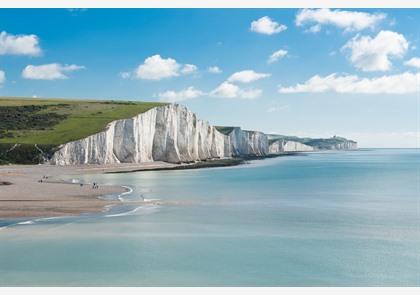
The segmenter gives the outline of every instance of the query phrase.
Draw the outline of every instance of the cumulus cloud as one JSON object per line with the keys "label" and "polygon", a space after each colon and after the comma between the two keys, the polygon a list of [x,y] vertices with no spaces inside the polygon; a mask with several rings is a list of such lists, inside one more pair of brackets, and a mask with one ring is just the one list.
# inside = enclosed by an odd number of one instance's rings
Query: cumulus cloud
{"label": "cumulus cloud", "polygon": [[6,80],[6,76],[4,71],[0,70],[0,84],[3,84],[5,81]]}
{"label": "cumulus cloud", "polygon": [[217,74],[222,73],[222,70],[217,66],[212,66],[208,68],[208,71],[211,73]]}
{"label": "cumulus cloud", "polygon": [[264,73],[258,73],[252,70],[243,70],[245,71],[236,72],[233,74],[228,78],[228,82],[248,83],[256,81],[265,78],[270,77],[270,74]]}
{"label": "cumulus cloud", "polygon": [[170,102],[181,101],[192,99],[205,95],[205,93],[191,86],[187,88],[177,92],[175,91],[166,91],[158,94],[159,99],[162,101]]}
{"label": "cumulus cloud", "polygon": [[182,67],[181,72],[183,74],[190,74],[195,73],[198,69],[198,67],[192,64],[186,64]]}
{"label": "cumulus cloud", "polygon": [[238,86],[227,81],[225,81],[210,93],[210,95],[217,97],[226,98],[234,98],[249,99],[253,99],[258,97],[262,94],[262,90],[253,88],[249,89],[242,89]]}
{"label": "cumulus cloud", "polygon": [[172,77],[179,76],[179,72],[181,65],[177,63],[176,59],[168,58],[166,59],[161,57],[160,55],[156,55],[146,58],[143,64],[139,65],[135,72],[137,78],[148,80],[159,80]]}
{"label": "cumulus cloud", "polygon": [[391,69],[392,65],[390,58],[401,58],[406,52],[409,46],[408,42],[402,34],[390,31],[380,31],[374,38],[367,36],[362,36],[358,35],[353,38],[342,47],[342,51],[350,50],[350,60],[355,67],[363,71],[386,71]]}
{"label": "cumulus cloud", "polygon": [[404,63],[405,65],[419,69],[420,69],[420,58],[418,57],[414,57]]}
{"label": "cumulus cloud", "polygon": [[287,55],[289,51],[281,49],[280,50],[273,52],[270,56],[267,61],[267,63],[271,64],[276,62]]}
{"label": "cumulus cloud", "polygon": [[214,96],[219,97],[233,98],[237,97],[240,90],[240,89],[238,86],[228,82],[223,82],[223,83],[213,90],[211,94]]}
{"label": "cumulus cloud", "polygon": [[35,35],[16,35],[10,34],[4,31],[0,32],[0,55],[25,55],[36,56],[41,54],[41,49],[39,46],[39,38]]}
{"label": "cumulus cloud", "polygon": [[378,13],[373,14],[364,12],[348,11],[338,9],[334,10],[324,8],[322,9],[304,9],[299,11],[296,16],[295,22],[297,26],[303,26],[307,24],[312,24],[312,27],[308,30],[315,33],[320,31],[322,25],[332,25],[348,31],[360,31],[369,28],[373,28],[381,21],[386,18],[386,14]]}
{"label": "cumulus cloud", "polygon": [[310,27],[307,31],[308,31],[312,33],[317,33],[321,31],[321,25],[317,24],[318,25],[314,25]]}
{"label": "cumulus cloud", "polygon": [[67,79],[68,77],[65,73],[71,72],[85,68],[84,66],[74,65],[62,65],[57,63],[48,64],[35,66],[36,65],[30,65],[26,66],[22,72],[22,77],[26,79],[39,80],[48,80]]}
{"label": "cumulus cloud", "polygon": [[257,20],[253,21],[252,21],[251,25],[250,30],[257,33],[268,35],[279,33],[287,29],[287,25],[280,24],[273,20],[269,17],[268,16],[264,16]]}
{"label": "cumulus cloud", "polygon": [[405,72],[405,73],[374,78],[361,78],[355,75],[340,75],[336,73],[323,77],[318,75],[315,75],[305,82],[291,87],[281,87],[279,90],[280,93],[320,93],[327,92],[346,93],[369,94],[402,94],[415,93],[420,91],[420,73],[415,73]]}
{"label": "cumulus cloud", "polygon": [[138,66],[136,70],[134,71],[133,76],[135,78],[147,80],[159,80],[167,78],[176,77],[182,74],[191,74],[197,70],[197,66],[191,64],[187,64],[183,65],[178,63],[175,59],[169,58],[163,58],[159,55],[154,55],[145,59],[144,63]]}

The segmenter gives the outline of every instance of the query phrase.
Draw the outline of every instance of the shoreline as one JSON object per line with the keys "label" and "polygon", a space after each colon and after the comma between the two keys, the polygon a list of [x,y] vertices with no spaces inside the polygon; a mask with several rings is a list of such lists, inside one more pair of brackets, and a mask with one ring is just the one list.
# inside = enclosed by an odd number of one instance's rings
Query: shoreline
{"label": "shoreline", "polygon": [[93,188],[91,184],[74,183],[64,180],[78,175],[89,174],[128,173],[144,171],[179,170],[236,166],[246,163],[251,160],[260,160],[283,156],[304,155],[301,153],[286,153],[274,155],[210,160],[192,163],[174,164],[163,162],[156,162],[136,164],[129,163],[119,164],[96,165],[60,166],[46,164],[38,165],[0,165],[0,219],[6,220],[24,218],[44,218],[70,216],[77,216],[82,214],[103,212],[107,207],[122,204],[118,198],[112,199],[100,198],[109,195],[120,195],[128,192],[128,188],[122,185],[105,185],[99,184],[99,188]]}
{"label": "shoreline", "polygon": [[234,158],[218,159],[214,159],[191,163],[181,164],[176,164],[172,166],[168,166],[151,168],[141,168],[130,170],[123,170],[107,171],[103,174],[110,174],[127,173],[149,171],[179,170],[202,169],[208,168],[227,167],[242,165],[247,163],[252,160],[261,160],[280,157],[289,156],[305,156],[304,152],[284,152],[286,153],[268,155],[264,156],[246,156]]}

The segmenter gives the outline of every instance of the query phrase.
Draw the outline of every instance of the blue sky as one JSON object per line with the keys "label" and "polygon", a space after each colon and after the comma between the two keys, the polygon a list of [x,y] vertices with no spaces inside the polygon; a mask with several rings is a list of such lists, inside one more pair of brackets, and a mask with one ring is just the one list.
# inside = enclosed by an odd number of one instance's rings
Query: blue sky
{"label": "blue sky", "polygon": [[107,9],[71,10],[60,9],[14,10],[1,9],[0,17],[0,96],[24,96],[165,101],[178,101],[197,113],[199,117],[217,125],[233,125],[251,129],[290,135],[315,136],[341,135],[357,139],[362,147],[414,147],[419,145],[420,69],[420,10],[359,9],[355,10],[237,9],[127,9]]}

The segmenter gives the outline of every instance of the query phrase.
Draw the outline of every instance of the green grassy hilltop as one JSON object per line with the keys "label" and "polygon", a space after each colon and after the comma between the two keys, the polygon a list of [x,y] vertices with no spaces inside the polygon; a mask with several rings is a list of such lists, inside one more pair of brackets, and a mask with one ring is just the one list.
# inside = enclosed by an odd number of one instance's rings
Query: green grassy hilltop
{"label": "green grassy hilltop", "polygon": [[163,103],[147,102],[88,100],[49,99],[17,98],[13,97],[0,97],[0,163],[38,163],[42,158],[40,150],[48,154],[61,144],[83,138],[103,130],[109,122],[120,119],[129,118],[162,104]]}

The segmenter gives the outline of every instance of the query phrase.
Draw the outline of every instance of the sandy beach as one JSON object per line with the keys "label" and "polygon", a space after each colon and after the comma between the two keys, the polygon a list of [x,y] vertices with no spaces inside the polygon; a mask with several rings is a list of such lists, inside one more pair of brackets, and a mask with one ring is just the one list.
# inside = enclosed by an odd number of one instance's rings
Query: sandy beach
{"label": "sandy beach", "polygon": [[127,171],[169,168],[176,166],[175,164],[171,164],[160,162],[135,164],[101,165],[69,166],[37,165],[8,165],[0,166],[0,218],[46,217],[76,215],[103,211],[105,206],[119,203],[119,201],[105,200],[98,198],[100,195],[119,194],[124,192],[128,189],[118,186],[111,186],[100,184],[98,188],[94,189],[91,184],[85,184],[81,187],[79,183],[70,183],[65,181],[73,175],[90,174],[112,172],[123,172]]}

